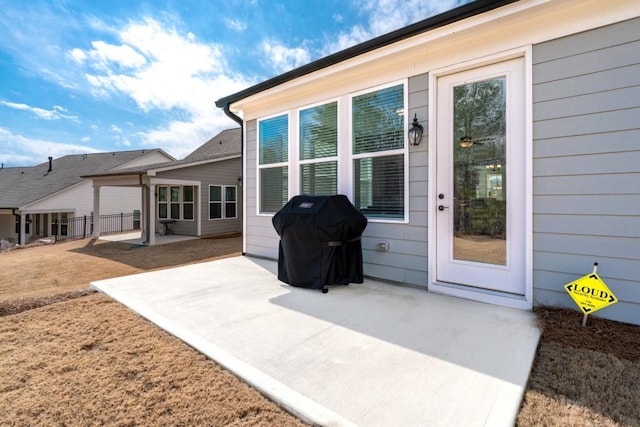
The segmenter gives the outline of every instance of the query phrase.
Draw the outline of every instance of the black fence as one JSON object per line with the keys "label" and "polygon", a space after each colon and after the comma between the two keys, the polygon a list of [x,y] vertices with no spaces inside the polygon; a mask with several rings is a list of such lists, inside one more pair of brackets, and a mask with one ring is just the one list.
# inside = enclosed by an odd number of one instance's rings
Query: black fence
{"label": "black fence", "polygon": [[[64,220],[55,220],[51,225],[51,235],[56,237],[56,241],[75,238],[85,238],[92,235],[93,231],[93,215],[86,215],[84,216],[71,218]],[[140,212],[134,212],[132,213],[125,213],[105,215],[100,215],[100,235],[115,234],[136,230],[140,230]]]}

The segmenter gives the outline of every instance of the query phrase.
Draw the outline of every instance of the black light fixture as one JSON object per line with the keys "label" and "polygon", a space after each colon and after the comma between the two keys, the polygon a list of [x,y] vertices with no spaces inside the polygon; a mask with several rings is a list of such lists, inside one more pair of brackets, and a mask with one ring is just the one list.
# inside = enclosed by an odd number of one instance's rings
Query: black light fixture
{"label": "black light fixture", "polygon": [[424,130],[423,126],[419,122],[417,118],[417,113],[413,120],[411,127],[408,132],[408,137],[410,145],[417,146],[421,142]]}

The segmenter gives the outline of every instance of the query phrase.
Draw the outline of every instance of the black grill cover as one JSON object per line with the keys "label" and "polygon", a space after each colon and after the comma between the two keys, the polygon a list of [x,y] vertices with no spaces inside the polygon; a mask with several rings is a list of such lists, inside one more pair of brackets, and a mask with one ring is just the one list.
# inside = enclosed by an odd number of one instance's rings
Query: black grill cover
{"label": "black grill cover", "polygon": [[272,219],[273,225],[280,238],[278,265],[278,279],[293,286],[325,290],[324,285],[356,283],[363,283],[362,250],[360,238],[367,224],[367,219],[350,202],[345,195],[325,196],[312,196],[300,195],[292,198]]}

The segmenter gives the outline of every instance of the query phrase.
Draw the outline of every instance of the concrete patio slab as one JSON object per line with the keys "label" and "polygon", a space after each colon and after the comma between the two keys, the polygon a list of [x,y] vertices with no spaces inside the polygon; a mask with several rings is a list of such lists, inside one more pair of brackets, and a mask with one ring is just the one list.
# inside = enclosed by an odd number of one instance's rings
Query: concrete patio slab
{"label": "concrete patio slab", "polygon": [[124,304],[218,362],[303,419],[321,425],[406,426],[512,426],[518,411],[539,340],[539,333],[531,313],[434,294],[421,290],[368,280],[361,285],[331,287],[328,294],[287,286],[275,277],[276,263],[247,257],[236,257],[222,260],[96,282],[92,286]]}
{"label": "concrete patio slab", "polygon": [[[106,235],[104,235],[99,237],[100,240],[119,242],[135,245],[144,245],[144,243],[140,231],[127,233]],[[189,240],[200,239],[196,236],[178,235],[172,234],[166,235],[156,234],[156,245],[165,244]]]}

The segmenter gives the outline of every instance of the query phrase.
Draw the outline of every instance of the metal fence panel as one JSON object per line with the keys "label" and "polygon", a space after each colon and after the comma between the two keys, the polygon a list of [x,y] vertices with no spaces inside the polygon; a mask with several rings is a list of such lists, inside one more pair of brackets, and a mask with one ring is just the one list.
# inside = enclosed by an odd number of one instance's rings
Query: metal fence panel
{"label": "metal fence panel", "polygon": [[[81,217],[75,217],[60,221],[57,220],[53,222],[52,227],[56,241],[74,238],[85,238],[93,233],[93,215],[86,215]],[[100,215],[100,235],[115,234],[136,230],[140,230],[140,212],[133,212],[131,213],[125,213],[105,215]]]}

